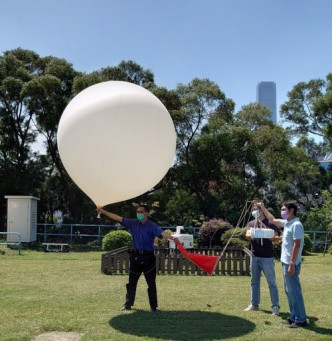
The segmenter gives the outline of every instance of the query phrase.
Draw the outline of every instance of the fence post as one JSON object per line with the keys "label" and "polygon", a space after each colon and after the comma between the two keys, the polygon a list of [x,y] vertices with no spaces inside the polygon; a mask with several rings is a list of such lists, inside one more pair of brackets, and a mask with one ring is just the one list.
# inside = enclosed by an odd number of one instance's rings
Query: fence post
{"label": "fence post", "polygon": [[312,251],[314,252],[316,248],[316,233],[317,232],[313,231],[313,247]]}
{"label": "fence post", "polygon": [[72,245],[73,231],[73,226],[74,225],[70,224],[70,242]]}
{"label": "fence post", "polygon": [[44,243],[48,242],[47,241],[47,228],[45,223],[44,225]]}

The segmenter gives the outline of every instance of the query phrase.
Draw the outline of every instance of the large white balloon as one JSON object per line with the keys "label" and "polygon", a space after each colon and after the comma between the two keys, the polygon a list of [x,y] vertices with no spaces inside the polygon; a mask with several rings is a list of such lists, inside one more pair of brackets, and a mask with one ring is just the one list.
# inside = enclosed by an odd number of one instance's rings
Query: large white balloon
{"label": "large white balloon", "polygon": [[58,149],[63,165],[75,183],[93,200],[96,205],[105,205],[133,198],[144,193],[155,186],[165,175],[170,167],[174,157],[176,145],[176,135],[172,120],[167,110],[160,100],[150,92],[142,87],[131,83],[119,81],[110,81],[94,85],[80,92],[67,106],[60,119],[57,136]]}

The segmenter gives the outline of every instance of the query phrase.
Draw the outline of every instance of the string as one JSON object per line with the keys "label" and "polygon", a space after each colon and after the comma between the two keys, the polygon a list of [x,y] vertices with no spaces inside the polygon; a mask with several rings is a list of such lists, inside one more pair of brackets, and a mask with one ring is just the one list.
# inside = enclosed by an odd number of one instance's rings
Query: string
{"label": "string", "polygon": [[243,219],[243,222],[245,218],[249,211],[249,214],[245,224],[243,225],[246,226],[250,218],[250,210],[252,201],[246,201],[245,205],[244,205],[237,223],[232,234],[231,235],[223,249],[220,255],[220,259],[223,256],[230,242],[237,230],[239,228],[242,221]]}

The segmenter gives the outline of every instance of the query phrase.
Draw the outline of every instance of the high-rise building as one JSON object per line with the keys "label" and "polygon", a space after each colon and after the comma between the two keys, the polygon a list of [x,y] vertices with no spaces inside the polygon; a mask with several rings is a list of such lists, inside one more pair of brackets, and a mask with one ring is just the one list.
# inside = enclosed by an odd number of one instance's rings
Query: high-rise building
{"label": "high-rise building", "polygon": [[277,115],[276,94],[276,83],[271,81],[262,81],[264,82],[260,82],[257,84],[256,95],[256,101],[264,105],[269,108],[272,112],[272,114],[271,118],[272,122],[277,123]]}

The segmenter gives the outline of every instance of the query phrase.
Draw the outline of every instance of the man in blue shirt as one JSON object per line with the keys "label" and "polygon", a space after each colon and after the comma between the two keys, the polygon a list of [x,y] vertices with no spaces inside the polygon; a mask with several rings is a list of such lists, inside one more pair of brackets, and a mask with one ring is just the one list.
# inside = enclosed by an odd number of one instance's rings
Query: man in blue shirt
{"label": "man in blue shirt", "polygon": [[270,222],[280,227],[284,227],[283,234],[282,243],[281,258],[284,281],[284,286],[289,305],[290,312],[290,316],[287,320],[291,328],[303,327],[307,326],[306,313],[299,276],[301,268],[302,253],[304,242],[304,228],[298,217],[296,217],[297,211],[297,206],[292,202],[287,202],[282,205],[281,210],[281,215],[282,219],[277,219],[265,208],[263,203],[258,204]]}
{"label": "man in blue shirt", "polygon": [[137,283],[142,273],[144,274],[148,287],[148,294],[150,306],[152,312],[157,312],[158,303],[157,300],[156,275],[156,258],[154,252],[154,241],[156,237],[162,237],[170,240],[172,237],[170,233],[161,229],[157,224],[148,219],[149,211],[149,207],[146,205],[140,205],[137,209],[137,219],[128,219],[107,211],[97,205],[97,212],[101,213],[114,220],[122,224],[132,235],[134,249],[130,253],[130,264],[129,281],[126,286],[127,291],[125,304],[121,309],[122,311],[131,309],[134,304],[136,293]]}

